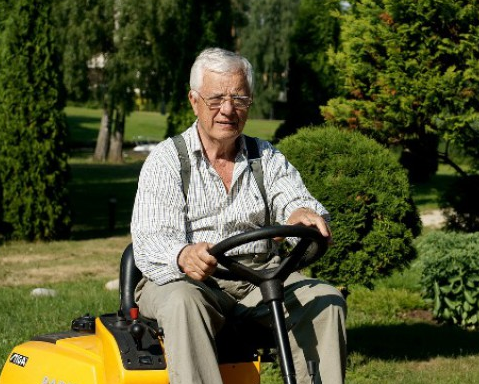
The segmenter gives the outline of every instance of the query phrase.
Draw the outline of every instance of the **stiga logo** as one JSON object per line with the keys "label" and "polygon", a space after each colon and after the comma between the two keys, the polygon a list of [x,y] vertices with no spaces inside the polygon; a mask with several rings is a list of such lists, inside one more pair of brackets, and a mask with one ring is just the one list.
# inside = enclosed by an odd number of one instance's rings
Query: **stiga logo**
{"label": "stiga logo", "polygon": [[13,353],[10,358],[9,361],[10,363],[23,367],[27,364],[28,358],[28,357],[21,355],[17,353]]}

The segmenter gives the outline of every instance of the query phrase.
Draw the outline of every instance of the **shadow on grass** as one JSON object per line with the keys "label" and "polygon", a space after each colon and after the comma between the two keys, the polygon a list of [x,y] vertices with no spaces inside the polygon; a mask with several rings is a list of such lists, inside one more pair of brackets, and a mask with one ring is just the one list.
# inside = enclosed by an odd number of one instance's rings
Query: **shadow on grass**
{"label": "shadow on grass", "polygon": [[479,332],[469,332],[456,327],[421,323],[415,324],[362,326],[348,330],[348,348],[350,353],[355,352],[371,358],[386,360],[425,360],[436,357],[450,357],[474,355],[479,353]]}
{"label": "shadow on grass", "polygon": [[436,204],[440,197],[440,193],[446,189],[457,177],[455,174],[437,174],[432,177],[430,181],[426,183],[421,183],[413,185],[414,195],[414,201],[417,206],[423,206],[432,205]]}
{"label": "shadow on grass", "polygon": [[[74,228],[69,239],[79,241],[83,240],[102,239],[106,239],[112,237],[120,237],[125,236],[130,234],[130,227],[129,226],[125,227],[110,229],[78,229]],[[125,242],[125,246],[127,245]]]}
{"label": "shadow on grass", "polygon": [[136,162],[128,164],[117,165],[111,164],[71,164],[72,178],[70,185],[70,193],[73,225],[71,238],[77,240],[83,240],[125,235],[129,233],[131,216],[140,170],[143,162]]}
{"label": "shadow on grass", "polygon": [[101,117],[86,116],[74,115],[68,115],[67,118],[68,128],[69,126],[70,141],[91,143],[96,141],[98,134],[98,130],[100,125]]}

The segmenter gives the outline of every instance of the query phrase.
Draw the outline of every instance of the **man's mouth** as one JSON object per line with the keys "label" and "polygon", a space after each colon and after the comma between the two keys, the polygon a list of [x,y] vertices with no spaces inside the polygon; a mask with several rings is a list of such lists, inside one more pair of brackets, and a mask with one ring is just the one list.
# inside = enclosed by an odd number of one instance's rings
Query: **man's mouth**
{"label": "man's mouth", "polygon": [[216,121],[216,123],[224,126],[228,126],[235,127],[237,126],[237,122],[233,121]]}

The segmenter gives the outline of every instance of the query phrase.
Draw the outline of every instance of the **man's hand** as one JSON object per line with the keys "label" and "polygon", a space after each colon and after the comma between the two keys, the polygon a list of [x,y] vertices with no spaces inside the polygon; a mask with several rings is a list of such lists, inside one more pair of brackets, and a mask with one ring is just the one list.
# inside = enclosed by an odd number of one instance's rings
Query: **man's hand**
{"label": "man's hand", "polygon": [[323,236],[327,238],[329,246],[333,244],[332,235],[331,231],[328,224],[322,216],[317,214],[316,212],[308,208],[299,208],[292,213],[288,219],[286,224],[291,225],[303,225],[309,227],[314,227],[318,229]]}
{"label": "man's hand", "polygon": [[178,257],[178,264],[180,268],[186,275],[195,280],[199,281],[203,281],[215,272],[217,265],[217,259],[208,253],[209,249],[214,245],[212,244],[203,242],[201,243],[187,245],[180,253]]}

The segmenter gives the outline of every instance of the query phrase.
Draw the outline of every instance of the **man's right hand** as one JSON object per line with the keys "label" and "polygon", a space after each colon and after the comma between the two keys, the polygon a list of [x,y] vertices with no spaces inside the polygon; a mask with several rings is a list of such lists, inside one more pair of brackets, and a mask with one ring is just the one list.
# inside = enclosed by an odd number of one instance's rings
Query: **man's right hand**
{"label": "man's right hand", "polygon": [[178,264],[180,268],[186,275],[195,280],[203,281],[214,273],[217,267],[217,259],[208,253],[209,249],[214,245],[212,244],[203,242],[201,243],[187,245],[180,253],[178,257]]}

